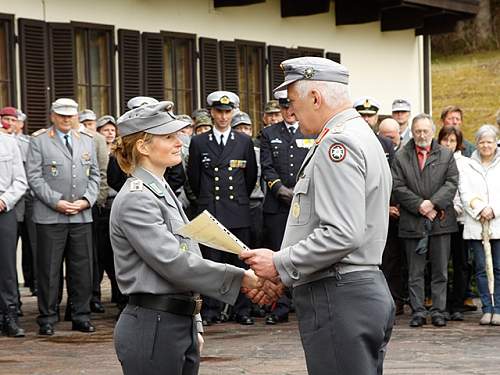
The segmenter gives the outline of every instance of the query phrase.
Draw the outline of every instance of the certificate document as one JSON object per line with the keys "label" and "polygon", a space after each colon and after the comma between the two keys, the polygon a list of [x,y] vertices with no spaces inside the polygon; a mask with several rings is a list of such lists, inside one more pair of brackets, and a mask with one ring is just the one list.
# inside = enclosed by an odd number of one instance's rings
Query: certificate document
{"label": "certificate document", "polygon": [[184,237],[189,238],[209,247],[228,252],[238,254],[246,250],[250,250],[247,246],[226,228],[213,216],[206,210],[188,223],[176,230],[176,233]]}

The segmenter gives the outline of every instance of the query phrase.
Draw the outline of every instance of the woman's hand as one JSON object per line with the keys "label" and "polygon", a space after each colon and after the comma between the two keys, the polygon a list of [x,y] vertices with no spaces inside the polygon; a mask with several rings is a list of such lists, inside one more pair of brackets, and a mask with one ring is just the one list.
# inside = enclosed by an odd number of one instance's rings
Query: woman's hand
{"label": "woman's hand", "polygon": [[485,207],[480,213],[480,220],[483,221],[487,221],[492,220],[495,216],[492,208],[488,206],[489,207]]}
{"label": "woman's hand", "polygon": [[202,352],[204,344],[204,339],[202,334],[200,333],[197,334],[198,340],[198,346],[200,357]]}
{"label": "woman's hand", "polygon": [[247,289],[256,289],[260,287],[259,278],[257,277],[252,269],[247,269],[249,270],[245,270],[245,272],[242,281],[241,287]]}

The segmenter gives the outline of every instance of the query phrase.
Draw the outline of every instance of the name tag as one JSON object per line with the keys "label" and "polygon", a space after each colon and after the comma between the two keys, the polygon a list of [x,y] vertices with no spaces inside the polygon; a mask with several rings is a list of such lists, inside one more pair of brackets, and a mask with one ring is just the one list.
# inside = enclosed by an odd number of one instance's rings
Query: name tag
{"label": "name tag", "polygon": [[276,139],[272,139],[270,142],[271,144],[275,143],[280,144],[282,143],[282,140],[278,138],[274,138]]}
{"label": "name tag", "polygon": [[230,160],[229,166],[232,168],[246,168],[247,161],[245,160]]}
{"label": "name tag", "polygon": [[314,144],[314,140],[312,139],[296,139],[296,143],[299,148],[311,148]]}

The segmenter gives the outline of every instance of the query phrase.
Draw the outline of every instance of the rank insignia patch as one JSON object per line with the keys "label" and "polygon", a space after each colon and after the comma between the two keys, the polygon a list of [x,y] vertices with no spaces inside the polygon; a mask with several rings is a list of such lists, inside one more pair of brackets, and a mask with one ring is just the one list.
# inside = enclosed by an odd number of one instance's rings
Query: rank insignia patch
{"label": "rank insignia patch", "polygon": [[335,143],[335,144],[330,145],[328,153],[330,158],[333,162],[340,162],[344,160],[347,154],[347,151],[344,145],[340,143]]}

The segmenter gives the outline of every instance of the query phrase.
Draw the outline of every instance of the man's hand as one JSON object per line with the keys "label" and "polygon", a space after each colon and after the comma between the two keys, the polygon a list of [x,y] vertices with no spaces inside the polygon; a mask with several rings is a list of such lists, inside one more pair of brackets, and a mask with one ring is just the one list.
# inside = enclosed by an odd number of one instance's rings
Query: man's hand
{"label": "man's hand", "polygon": [[259,278],[255,275],[254,271],[250,269],[251,270],[245,270],[241,285],[242,290],[243,289],[256,289],[260,286],[260,282]]}
{"label": "man's hand", "polygon": [[433,203],[429,200],[424,200],[421,204],[419,208],[419,213],[423,215],[423,216],[427,216],[428,213],[434,209],[434,207]]}
{"label": "man's hand", "polygon": [[396,206],[390,206],[389,209],[389,213],[390,217],[394,219],[398,219],[400,216],[400,212],[398,207]]}
{"label": "man's hand", "polygon": [[277,193],[277,197],[281,202],[286,204],[286,205],[290,206],[293,198],[293,191],[290,189],[284,186],[282,186],[278,189]]}
{"label": "man's hand", "polygon": [[495,216],[492,208],[488,206],[489,207],[485,207],[480,213],[480,220],[484,221],[488,221],[493,219]]}
{"label": "man's hand", "polygon": [[269,305],[275,302],[280,298],[284,291],[284,285],[278,280],[270,280],[260,279],[258,289],[250,289],[242,288],[242,290],[252,302],[261,305]]}
{"label": "man's hand", "polygon": [[78,212],[82,211],[90,207],[90,206],[89,202],[85,199],[81,199],[74,201],[73,204],[78,207]]}
{"label": "man's hand", "polygon": [[245,251],[240,254],[240,259],[241,259],[254,270],[256,275],[263,278],[272,280],[278,277],[278,273],[273,262],[273,257],[274,251],[267,249],[255,249],[251,250]]}
{"label": "man's hand", "polygon": [[0,200],[0,212],[3,212],[7,210],[7,207],[5,202],[1,199]]}
{"label": "man's hand", "polygon": [[64,200],[59,200],[56,205],[56,210],[61,213],[63,214],[70,215],[75,214],[79,212],[79,206],[74,203]]}
{"label": "man's hand", "polygon": [[436,210],[433,209],[426,214],[423,216],[426,216],[429,220],[434,221],[435,217],[436,219],[437,214],[438,214]]}

